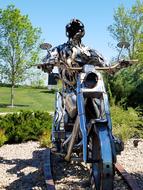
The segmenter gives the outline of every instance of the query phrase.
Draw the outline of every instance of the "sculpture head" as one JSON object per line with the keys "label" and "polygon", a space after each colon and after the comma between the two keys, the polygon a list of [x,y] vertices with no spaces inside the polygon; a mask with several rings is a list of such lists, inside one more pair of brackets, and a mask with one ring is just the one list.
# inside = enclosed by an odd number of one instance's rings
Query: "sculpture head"
{"label": "sculpture head", "polygon": [[74,40],[82,41],[81,40],[81,38],[84,36],[85,32],[83,23],[79,20],[77,19],[72,19],[66,26],[66,35],[69,39]]}

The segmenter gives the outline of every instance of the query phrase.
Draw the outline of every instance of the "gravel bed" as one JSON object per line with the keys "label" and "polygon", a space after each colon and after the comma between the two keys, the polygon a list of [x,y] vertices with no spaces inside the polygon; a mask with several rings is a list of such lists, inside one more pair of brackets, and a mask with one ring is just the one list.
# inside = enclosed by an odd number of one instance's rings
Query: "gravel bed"
{"label": "gravel bed", "polygon": [[[5,145],[0,148],[0,190],[46,190],[46,187],[43,175],[43,154],[45,150],[44,148],[40,148],[38,142],[31,142],[18,144],[10,145]],[[78,163],[68,163],[61,159],[60,157],[53,154],[52,157],[53,171],[56,188],[56,190],[86,190],[90,189],[89,186],[89,172],[88,167],[85,167],[85,165]],[[143,139],[139,142],[137,147],[134,147],[133,142],[133,138],[125,144],[125,149],[119,157],[118,155],[118,162],[123,165],[126,170],[134,177],[135,177],[141,190],[143,189]],[[114,190],[129,190],[126,184],[119,175],[116,174],[114,182]]]}
{"label": "gravel bed", "polygon": [[39,143],[37,142],[31,142],[30,140],[30,142],[18,144],[9,145],[5,145],[0,148],[0,190],[45,190],[46,188],[45,182],[43,176],[43,169],[42,171],[43,165],[43,155],[44,149],[40,148],[39,147]]}
{"label": "gravel bed", "polygon": [[135,139],[131,139],[125,144],[125,148],[123,152],[122,152],[120,156],[118,156],[118,162],[125,168],[127,172],[131,174],[133,178],[135,178],[140,189],[143,190],[143,139],[140,139],[137,147],[135,147],[133,142],[134,140]]}
{"label": "gravel bed", "polygon": [[[55,155],[52,156],[53,164],[53,171],[56,188],[56,190],[89,190],[89,184],[90,186],[89,179],[90,173],[87,167],[84,165],[77,163],[68,163],[63,160],[59,157]],[[117,158],[118,162],[123,165],[127,172],[131,174],[137,181],[137,183],[140,188],[140,190],[143,190],[143,140],[140,140],[137,147],[134,147],[133,142],[134,139],[130,139],[125,145],[125,148],[123,152]],[[129,188],[122,178],[121,176],[116,173],[115,172],[114,183],[114,190],[129,190]]]}
{"label": "gravel bed", "polygon": [[[54,155],[52,156],[53,164],[53,173],[56,189],[57,190],[90,190],[90,175],[89,166],[85,167],[87,166],[83,163],[72,163],[68,163],[60,158],[59,156]],[[128,186],[127,185],[124,181],[121,176],[119,176],[116,172],[114,179],[114,190],[129,190]]]}

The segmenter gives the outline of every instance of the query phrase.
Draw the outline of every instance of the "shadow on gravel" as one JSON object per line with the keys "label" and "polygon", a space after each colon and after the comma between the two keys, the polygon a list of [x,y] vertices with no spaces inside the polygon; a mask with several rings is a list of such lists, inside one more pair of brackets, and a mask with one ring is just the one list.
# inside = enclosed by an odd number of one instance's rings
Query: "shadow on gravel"
{"label": "shadow on gravel", "polygon": [[52,154],[52,158],[53,172],[54,180],[56,184],[56,188],[57,190],[61,188],[62,189],[68,190],[71,189],[69,188],[78,190],[81,189],[89,189],[90,184],[89,179],[90,174],[88,169],[82,165],[82,164],[78,162],[74,163],[69,163],[64,160],[60,157],[54,154]]}
{"label": "shadow on gravel", "polygon": [[11,183],[7,188],[6,186],[6,190],[26,190],[39,189],[46,190],[46,185],[44,180],[43,169],[42,171],[43,165],[43,155],[45,150],[39,150],[33,152],[33,158],[31,159],[18,159],[6,160],[1,157],[0,158],[0,163],[11,165],[13,165],[15,166],[8,170],[6,172],[13,175],[16,175],[18,179],[17,179]]}
{"label": "shadow on gravel", "polygon": [[135,179],[140,190],[142,190],[143,188],[143,172],[139,172],[141,173],[130,173],[133,178]]}
{"label": "shadow on gravel", "polygon": [[[54,180],[56,185],[56,189],[58,190],[62,189],[67,190],[72,189],[81,190],[79,189],[89,190],[90,184],[89,179],[90,181],[90,173],[88,169],[81,164],[80,163],[76,163],[72,164],[65,161],[60,157],[54,154],[52,155],[53,165],[53,172]],[[129,189],[127,184],[124,181],[121,176],[116,174],[114,180],[114,189],[122,189],[122,187],[125,189]],[[131,174],[136,181],[138,185],[139,189],[137,190],[142,190],[143,188],[143,172],[138,172],[140,173],[131,173]]]}

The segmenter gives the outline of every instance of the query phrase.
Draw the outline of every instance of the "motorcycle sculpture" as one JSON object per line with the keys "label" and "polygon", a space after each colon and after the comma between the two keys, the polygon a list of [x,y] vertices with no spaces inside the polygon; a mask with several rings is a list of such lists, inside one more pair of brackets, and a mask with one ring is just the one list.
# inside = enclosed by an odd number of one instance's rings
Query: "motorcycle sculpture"
{"label": "motorcycle sculpture", "polygon": [[[95,66],[91,64],[87,61],[82,67],[68,67],[61,62],[56,65],[60,70],[59,79],[62,80],[62,91],[56,93],[55,110],[52,129],[52,141],[57,144],[58,152],[64,153],[66,161],[75,160],[81,161],[86,163],[90,163],[91,167],[91,189],[102,190],[113,190],[114,167],[114,163],[116,163],[116,155],[123,150],[122,143],[115,139],[112,134],[112,125],[109,107],[108,96],[105,87],[101,71],[113,71],[119,68],[123,65],[131,63],[128,61],[120,61],[113,66],[109,67],[101,67]],[[51,72],[51,61],[49,65],[48,58],[43,60],[45,62],[37,67],[42,68],[46,67],[45,72]],[[41,49],[47,49],[51,48],[51,45],[45,43],[41,45]],[[71,81],[66,73],[70,73],[70,76],[74,76],[75,80]],[[123,47],[129,45],[121,42],[118,46]]]}

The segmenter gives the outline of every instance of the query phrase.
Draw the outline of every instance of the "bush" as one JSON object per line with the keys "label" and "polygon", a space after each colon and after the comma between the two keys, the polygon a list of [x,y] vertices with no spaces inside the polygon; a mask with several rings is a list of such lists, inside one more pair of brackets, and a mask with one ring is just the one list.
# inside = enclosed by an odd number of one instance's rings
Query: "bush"
{"label": "bush", "polygon": [[40,136],[43,134],[45,130],[50,129],[52,125],[52,117],[46,112],[42,112],[38,111],[33,113],[34,112],[28,111],[22,111],[19,113],[9,114],[3,117],[0,117],[0,129],[5,130],[5,133],[8,138],[8,143],[19,143],[24,142],[30,140],[39,140]]}
{"label": "bush", "polygon": [[51,130],[47,129],[41,136],[39,141],[42,148],[43,147],[50,147],[51,145]]}
{"label": "bush", "polygon": [[143,133],[142,129],[143,125],[143,121],[141,119],[138,115],[138,111],[137,113],[133,108],[129,108],[128,110],[124,110],[123,108],[115,106],[114,106],[112,107],[111,108],[111,114],[112,118],[113,132],[114,135],[119,137],[124,140],[135,137],[136,138],[143,137]]}
{"label": "bush", "polygon": [[5,131],[2,129],[0,129],[0,146],[2,146],[7,140],[7,136],[6,138]]}

